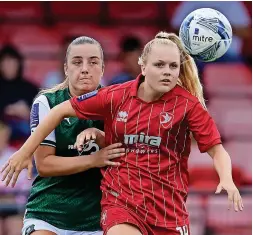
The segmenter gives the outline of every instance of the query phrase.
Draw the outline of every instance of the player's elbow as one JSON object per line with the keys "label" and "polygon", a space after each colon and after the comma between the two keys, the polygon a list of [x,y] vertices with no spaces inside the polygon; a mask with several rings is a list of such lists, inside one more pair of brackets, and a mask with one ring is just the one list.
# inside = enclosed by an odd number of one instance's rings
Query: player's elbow
{"label": "player's elbow", "polygon": [[46,164],[41,163],[40,164],[36,164],[38,175],[41,177],[49,177],[50,176],[48,170],[45,165]]}

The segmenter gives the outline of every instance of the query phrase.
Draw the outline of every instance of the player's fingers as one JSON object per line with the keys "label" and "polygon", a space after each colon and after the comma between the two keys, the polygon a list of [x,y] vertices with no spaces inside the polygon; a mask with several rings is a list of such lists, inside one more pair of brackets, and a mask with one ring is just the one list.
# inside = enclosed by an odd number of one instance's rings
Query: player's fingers
{"label": "player's fingers", "polygon": [[230,192],[228,192],[228,209],[230,210],[233,204],[233,194]]}
{"label": "player's fingers", "polygon": [[91,133],[89,131],[86,135],[86,141],[92,140],[91,139]]}
{"label": "player's fingers", "polygon": [[117,158],[125,155],[125,153],[116,153],[114,154],[108,155],[108,158],[111,159]]}
{"label": "player's fingers", "polygon": [[120,163],[119,162],[105,161],[105,164],[108,166],[120,166]]}
{"label": "player's fingers", "polygon": [[80,135],[77,141],[77,148],[80,152],[82,149],[82,147],[84,143],[85,139],[85,135],[81,134],[83,135]]}
{"label": "player's fingers", "polygon": [[241,211],[243,210],[243,205],[241,196],[239,192],[240,191],[236,192],[236,196],[235,196],[237,200],[238,209]]}
{"label": "player's fingers", "polygon": [[17,181],[19,175],[21,171],[15,171],[13,177],[11,185],[11,187],[14,187]]}
{"label": "player's fingers", "polygon": [[123,148],[118,148],[114,149],[108,150],[107,154],[108,152],[108,156],[109,155],[120,153],[125,153],[125,149]]}
{"label": "player's fingers", "polygon": [[96,139],[96,135],[95,132],[93,132],[91,133],[91,137],[94,141]]}
{"label": "player's fingers", "polygon": [[107,151],[108,150],[121,147],[122,145],[122,143],[116,143],[112,144],[106,147]]}
{"label": "player's fingers", "polygon": [[9,160],[2,166],[1,171],[1,173],[3,173],[5,169],[6,169],[9,164]]}
{"label": "player's fingers", "polygon": [[7,179],[5,185],[8,186],[12,178],[15,171],[15,168],[11,168],[11,169],[7,177]]}
{"label": "player's fingers", "polygon": [[239,202],[239,197],[238,199],[237,194],[235,191],[233,194],[233,201],[234,209],[237,213],[239,209],[239,204],[238,206]]}
{"label": "player's fingers", "polygon": [[11,169],[10,165],[8,165],[4,172],[2,179],[2,181],[4,181],[9,173]]}

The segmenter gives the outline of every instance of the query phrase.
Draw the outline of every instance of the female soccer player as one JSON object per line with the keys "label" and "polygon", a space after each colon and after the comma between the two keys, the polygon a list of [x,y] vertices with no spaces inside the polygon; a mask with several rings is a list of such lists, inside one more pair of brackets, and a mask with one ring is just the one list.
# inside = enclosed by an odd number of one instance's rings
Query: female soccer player
{"label": "female soccer player", "polygon": [[[99,151],[98,143],[91,142],[79,151],[74,148],[76,137],[82,130],[91,127],[103,128],[103,123],[100,121],[84,120],[67,116],[42,142],[35,152],[35,158],[37,167],[39,174],[34,181],[30,196],[27,203],[23,229],[22,234],[25,235],[31,234],[36,235],[49,235],[58,234],[62,235],[71,234],[102,234],[101,228],[99,223],[101,211],[100,202],[101,198],[100,181],[102,177],[98,167],[114,164],[110,159],[118,156],[122,156],[124,149],[118,148],[120,144],[111,145],[106,148]],[[31,129],[33,133],[37,127],[53,107],[69,99],[73,96],[81,95],[97,89],[103,73],[104,65],[102,48],[98,42],[91,38],[87,37],[79,37],[72,42],[68,48],[66,55],[65,72],[67,78],[64,82],[51,89],[43,91],[35,100],[32,107],[31,116]],[[110,154],[109,150],[114,150],[116,154]]]}
{"label": "female soccer player", "polygon": [[77,116],[81,119],[100,119],[105,121],[105,141],[106,145],[118,142],[123,142],[126,149],[126,156],[114,160],[121,164],[116,167],[109,167],[102,169],[103,178],[101,183],[102,195],[101,206],[102,204],[101,224],[105,234],[111,235],[126,234],[162,235],[166,234],[175,235],[189,235],[188,216],[185,205],[188,188],[188,178],[187,163],[190,152],[190,131],[197,141],[201,152],[208,152],[213,159],[215,167],[220,177],[220,182],[217,188],[217,192],[225,189],[236,211],[243,209],[241,197],[238,190],[234,184],[231,174],[231,162],[229,156],[222,146],[219,133],[213,120],[206,110],[201,87],[197,73],[196,67],[192,59],[183,49],[179,39],[175,34],[169,34],[161,32],[145,46],[139,62],[143,72],[135,80],[123,84],[107,87],[72,99],[53,108],[49,114],[19,151],[15,153],[5,170],[9,181],[13,176],[16,180],[18,173],[16,169],[25,159],[29,159],[40,143],[66,116]]}

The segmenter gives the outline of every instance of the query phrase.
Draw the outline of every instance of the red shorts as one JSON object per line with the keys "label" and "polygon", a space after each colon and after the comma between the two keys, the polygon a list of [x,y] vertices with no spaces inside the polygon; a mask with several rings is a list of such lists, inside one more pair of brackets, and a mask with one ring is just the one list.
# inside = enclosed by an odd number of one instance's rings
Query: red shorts
{"label": "red shorts", "polygon": [[101,226],[103,230],[105,235],[106,235],[109,229],[115,225],[119,224],[126,223],[134,225],[141,231],[142,235],[190,235],[189,226],[188,224],[181,227],[179,227],[165,228],[151,225],[145,222],[134,213],[124,208],[118,207],[107,207],[109,208],[104,208],[101,215]]}

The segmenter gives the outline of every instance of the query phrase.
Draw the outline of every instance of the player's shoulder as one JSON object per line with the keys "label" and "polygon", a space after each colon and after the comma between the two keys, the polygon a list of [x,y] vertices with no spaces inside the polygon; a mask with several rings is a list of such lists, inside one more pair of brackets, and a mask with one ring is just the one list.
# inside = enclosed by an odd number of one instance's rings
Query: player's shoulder
{"label": "player's shoulder", "polygon": [[37,103],[48,104],[48,100],[45,94],[39,94],[34,100],[33,104]]}
{"label": "player's shoulder", "polygon": [[108,94],[115,92],[121,94],[121,92],[125,90],[126,91],[130,91],[131,88],[135,80],[131,81],[130,81],[120,84],[111,85],[106,87]]}
{"label": "player's shoulder", "polygon": [[199,102],[197,97],[193,95],[187,90],[183,87],[177,84],[175,88],[173,90],[174,95],[175,95],[184,99],[186,99],[192,103],[194,104],[198,102]]}

